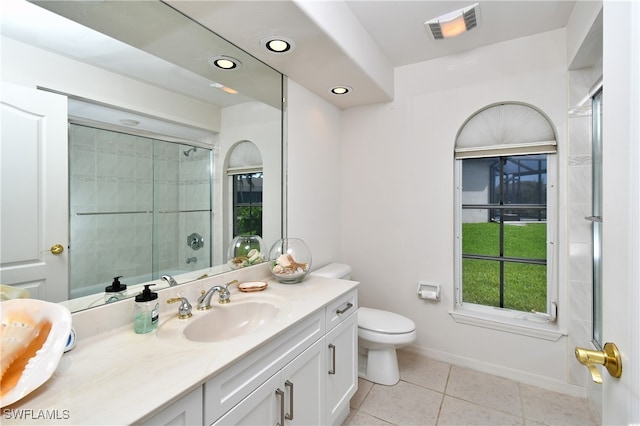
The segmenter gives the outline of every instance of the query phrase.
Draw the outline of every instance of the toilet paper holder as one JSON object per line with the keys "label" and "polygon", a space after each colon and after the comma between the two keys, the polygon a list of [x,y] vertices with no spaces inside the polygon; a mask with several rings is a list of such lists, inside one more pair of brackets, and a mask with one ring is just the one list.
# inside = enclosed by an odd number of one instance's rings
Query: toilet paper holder
{"label": "toilet paper holder", "polygon": [[417,292],[419,298],[430,300],[440,301],[440,285],[431,283],[423,282],[420,281],[418,285]]}

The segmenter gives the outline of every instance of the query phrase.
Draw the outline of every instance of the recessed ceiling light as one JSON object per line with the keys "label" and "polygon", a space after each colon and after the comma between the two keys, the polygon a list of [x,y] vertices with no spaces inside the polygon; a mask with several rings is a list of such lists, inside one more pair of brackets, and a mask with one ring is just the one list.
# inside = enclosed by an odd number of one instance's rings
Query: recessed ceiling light
{"label": "recessed ceiling light", "polygon": [[229,70],[238,69],[242,65],[239,60],[228,56],[223,55],[219,55],[209,59],[210,64],[224,70]]}
{"label": "recessed ceiling light", "polygon": [[330,93],[338,95],[344,95],[349,93],[352,91],[351,87],[347,86],[336,86],[328,90],[331,92]]}
{"label": "recessed ceiling light", "polygon": [[295,49],[295,43],[290,39],[286,37],[280,36],[273,36],[261,40],[261,44],[268,52],[279,54],[288,53]]}
{"label": "recessed ceiling light", "polygon": [[476,27],[479,21],[479,3],[474,4],[454,11],[430,20],[426,21],[424,25],[427,29],[427,32],[436,40],[455,37]]}

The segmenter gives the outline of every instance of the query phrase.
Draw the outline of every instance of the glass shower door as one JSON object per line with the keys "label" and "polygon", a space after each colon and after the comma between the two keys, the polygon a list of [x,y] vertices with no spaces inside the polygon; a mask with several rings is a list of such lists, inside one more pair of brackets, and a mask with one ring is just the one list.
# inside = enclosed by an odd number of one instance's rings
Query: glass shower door
{"label": "glass shower door", "polygon": [[70,248],[69,253],[70,299],[102,292],[119,275],[123,284],[137,284],[157,279],[166,274],[174,275],[211,266],[212,216],[212,150],[78,124],[71,124],[69,145],[70,207]]}

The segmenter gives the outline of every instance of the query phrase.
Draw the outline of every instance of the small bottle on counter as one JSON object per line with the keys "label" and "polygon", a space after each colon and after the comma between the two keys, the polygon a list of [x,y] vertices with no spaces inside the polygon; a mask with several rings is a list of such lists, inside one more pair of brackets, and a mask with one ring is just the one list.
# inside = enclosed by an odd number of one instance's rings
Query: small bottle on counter
{"label": "small bottle on counter", "polygon": [[149,333],[157,329],[159,320],[159,304],[157,300],[158,294],[150,290],[149,287],[155,284],[145,284],[142,292],[135,297],[134,326],[134,331],[139,334]]}
{"label": "small bottle on counter", "polygon": [[126,284],[122,284],[119,280],[123,276],[117,276],[116,278],[115,276],[111,285],[105,288],[105,302],[109,303],[121,300],[126,296],[126,288],[127,288]]}

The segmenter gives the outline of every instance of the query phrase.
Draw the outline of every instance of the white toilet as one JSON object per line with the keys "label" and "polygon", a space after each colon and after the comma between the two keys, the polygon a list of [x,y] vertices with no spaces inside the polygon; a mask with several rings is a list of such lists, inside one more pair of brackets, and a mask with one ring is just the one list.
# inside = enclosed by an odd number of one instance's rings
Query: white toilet
{"label": "white toilet", "polygon": [[[361,307],[358,311],[358,324],[359,376],[367,380],[384,385],[394,385],[400,380],[396,349],[411,343],[416,339],[415,322],[401,315],[383,310]],[[351,269],[349,265],[332,263],[311,273],[313,275],[341,279],[350,279]]]}

